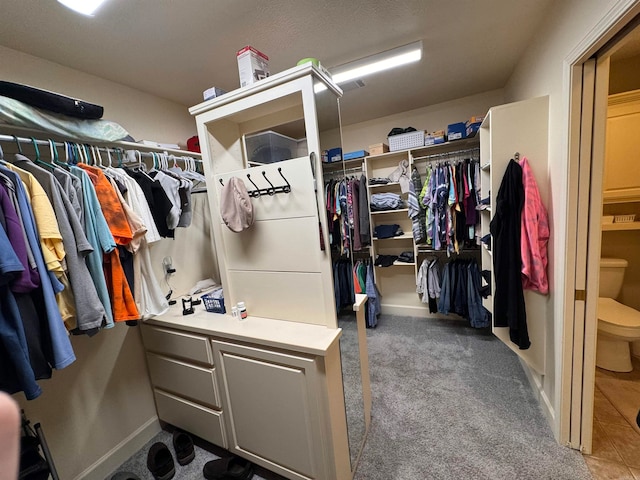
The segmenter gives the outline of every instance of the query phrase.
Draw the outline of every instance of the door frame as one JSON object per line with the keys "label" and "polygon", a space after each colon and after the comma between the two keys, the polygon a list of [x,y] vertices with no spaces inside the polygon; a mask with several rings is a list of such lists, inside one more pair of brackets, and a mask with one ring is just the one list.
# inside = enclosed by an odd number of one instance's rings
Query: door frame
{"label": "door frame", "polygon": [[[590,198],[601,198],[603,175],[591,176],[592,169],[601,172],[604,160],[604,152],[608,78],[608,56],[602,51],[640,12],[640,0],[619,0],[579,44],[565,58],[563,67],[564,91],[568,93],[568,161],[565,260],[564,311],[561,375],[556,378],[556,388],[559,393],[560,413],[558,439],[560,443],[587,453],[591,452],[593,418],[593,400],[595,385],[595,349],[597,328],[596,307],[598,282],[598,268],[589,270],[588,265],[598,261],[600,250],[600,231],[601,202],[588,201],[588,213],[580,217],[580,208],[584,203],[585,187]],[[584,87],[583,74],[594,75],[592,94]],[[589,60],[599,53],[601,57],[600,61]],[[582,131],[587,131],[588,139],[582,137]]]}

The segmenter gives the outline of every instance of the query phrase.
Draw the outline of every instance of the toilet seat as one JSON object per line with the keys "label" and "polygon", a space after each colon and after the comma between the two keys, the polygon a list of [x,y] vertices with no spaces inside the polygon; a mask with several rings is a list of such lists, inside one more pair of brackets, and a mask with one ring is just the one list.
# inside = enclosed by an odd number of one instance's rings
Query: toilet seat
{"label": "toilet seat", "polygon": [[640,311],[634,309],[618,302],[610,298],[599,297],[598,302],[598,330],[604,333],[621,337],[636,339],[640,339]]}

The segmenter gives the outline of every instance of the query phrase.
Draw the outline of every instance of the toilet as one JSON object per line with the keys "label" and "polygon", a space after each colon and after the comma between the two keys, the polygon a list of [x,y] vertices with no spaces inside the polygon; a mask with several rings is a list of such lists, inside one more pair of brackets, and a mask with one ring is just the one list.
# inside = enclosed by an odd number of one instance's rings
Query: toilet
{"label": "toilet", "polygon": [[596,361],[597,366],[604,369],[617,372],[629,372],[633,370],[631,359],[631,343],[635,342],[634,354],[640,355],[640,311],[619,303],[615,299],[619,295],[622,288],[625,271],[628,264],[627,260],[612,258],[600,258],[600,267],[599,294],[597,313],[598,317],[598,327]]}

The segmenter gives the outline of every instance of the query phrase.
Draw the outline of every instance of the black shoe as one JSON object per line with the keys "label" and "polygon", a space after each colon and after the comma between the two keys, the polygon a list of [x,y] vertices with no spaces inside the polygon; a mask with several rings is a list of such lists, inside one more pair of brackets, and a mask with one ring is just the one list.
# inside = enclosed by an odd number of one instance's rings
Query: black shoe
{"label": "black shoe", "polygon": [[636,420],[636,422],[639,428],[640,426],[640,411],[639,409],[638,414]]}
{"label": "black shoe", "polygon": [[203,468],[203,473],[206,480],[250,480],[253,476],[253,465],[249,461],[242,458],[233,456],[234,457],[225,457],[207,462]]}
{"label": "black shoe", "polygon": [[187,433],[179,431],[174,431],[173,436],[173,445],[178,463],[181,465],[186,465],[194,459],[195,455],[194,445],[191,437]]}
{"label": "black shoe", "polygon": [[152,474],[155,480],[169,480],[173,478],[175,474],[175,467],[173,458],[170,451],[166,445],[160,441],[151,446],[147,458],[147,467]]}

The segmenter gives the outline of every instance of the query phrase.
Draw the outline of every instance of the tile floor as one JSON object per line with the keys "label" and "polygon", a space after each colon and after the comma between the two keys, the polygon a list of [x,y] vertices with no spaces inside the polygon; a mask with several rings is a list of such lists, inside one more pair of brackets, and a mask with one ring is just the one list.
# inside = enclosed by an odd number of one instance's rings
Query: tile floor
{"label": "tile floor", "polygon": [[596,385],[594,403],[594,421],[592,454],[584,457],[586,462],[595,480],[640,480],[640,429],[637,425],[635,419],[640,407],[640,359],[634,357],[634,370],[629,373],[616,373],[597,368],[596,373]]}

